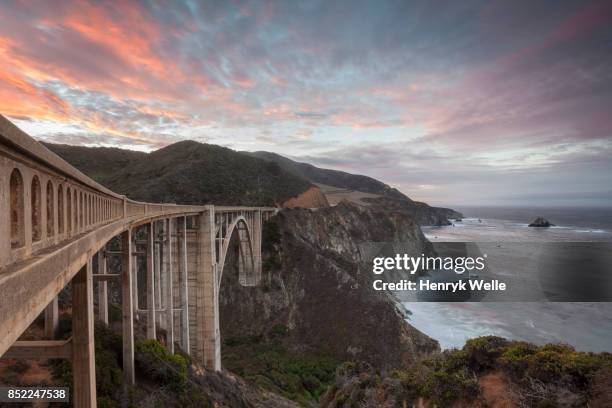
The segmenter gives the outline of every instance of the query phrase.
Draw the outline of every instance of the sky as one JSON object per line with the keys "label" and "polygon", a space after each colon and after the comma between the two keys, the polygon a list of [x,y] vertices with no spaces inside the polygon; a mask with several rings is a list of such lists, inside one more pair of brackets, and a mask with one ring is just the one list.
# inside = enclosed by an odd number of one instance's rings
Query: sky
{"label": "sky", "polygon": [[115,147],[151,151],[184,139],[223,145],[237,150],[270,151],[319,166],[372,176],[399,189],[412,198],[438,205],[555,206],[612,206],[612,2],[608,1],[283,1],[274,2],[204,1],[14,1],[0,3],[0,113],[38,140],[77,145]]}

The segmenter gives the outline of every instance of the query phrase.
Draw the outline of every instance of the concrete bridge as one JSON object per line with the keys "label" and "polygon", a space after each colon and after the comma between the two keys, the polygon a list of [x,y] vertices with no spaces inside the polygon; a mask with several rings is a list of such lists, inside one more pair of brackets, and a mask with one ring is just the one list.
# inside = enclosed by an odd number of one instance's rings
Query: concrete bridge
{"label": "concrete bridge", "polygon": [[[166,330],[166,347],[174,353],[175,343],[202,365],[213,370],[221,369],[218,295],[226,258],[231,248],[237,248],[240,285],[256,286],[261,278],[261,258],[262,222],[277,212],[276,208],[201,206],[144,203],[130,200],[96,183],[0,116],[0,357],[5,358],[66,358],[72,361],[74,383],[72,399],[75,407],[96,407],[94,344],[94,296],[98,301],[99,319],[108,323],[108,282],[115,279],[121,285],[123,368],[126,383],[134,384],[134,319],[145,321],[147,338],[156,338],[158,328]],[[71,284],[72,308],[72,339],[55,340],[58,321],[58,293]],[[46,341],[20,341],[19,337],[40,314],[44,312]],[[120,272],[108,273],[107,264],[113,258],[112,263],[120,265]],[[94,281],[98,282],[98,291],[94,294]]]}

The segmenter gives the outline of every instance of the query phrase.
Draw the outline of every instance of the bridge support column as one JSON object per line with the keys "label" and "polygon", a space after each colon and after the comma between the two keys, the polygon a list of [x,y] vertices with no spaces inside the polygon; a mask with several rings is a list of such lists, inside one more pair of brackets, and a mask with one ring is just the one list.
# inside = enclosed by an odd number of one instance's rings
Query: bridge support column
{"label": "bridge support column", "polygon": [[92,261],[90,257],[86,266],[81,269],[72,280],[72,330],[73,334],[72,343],[73,393],[72,399],[74,407],[83,408],[96,407],[96,390],[94,344],[94,325],[93,292]]}
{"label": "bridge support column", "polygon": [[58,313],[58,297],[56,296],[49,304],[45,309],[44,321],[44,325],[45,337],[50,340],[54,340],[57,332],[59,318]]}
{"label": "bridge support column", "polygon": [[155,297],[156,293],[155,289],[154,250],[155,245],[154,234],[154,222],[147,224],[147,238],[146,257],[147,279],[147,339],[156,339],[156,306]]}
{"label": "bridge support column", "polygon": [[166,321],[167,343],[168,350],[172,353],[174,353],[174,310],[173,287],[173,261],[172,252],[173,220],[169,217],[166,221],[165,236],[165,241],[166,245],[164,253],[166,270],[165,288],[166,290],[165,296],[166,300]]}
{"label": "bridge support column", "polygon": [[188,294],[189,290],[188,285],[188,274],[187,243],[187,218],[185,215],[182,219],[181,247],[180,249],[181,257],[180,255],[181,265],[181,346],[184,352],[188,354],[190,353],[189,314],[189,307]]}
{"label": "bridge support column", "polygon": [[[103,279],[98,279],[98,309],[99,319],[103,322],[108,325],[108,286],[107,281]],[[103,275],[107,273],[107,265],[106,256],[104,248],[99,251],[97,255],[98,269],[98,274]]]}
{"label": "bridge support column", "polygon": [[255,273],[255,280],[256,284],[259,284],[261,280],[262,268],[262,258],[261,254],[262,238],[262,230],[263,226],[262,219],[262,215],[260,210],[256,210],[254,214],[253,224],[252,229],[252,243]]}
{"label": "bridge support column", "polygon": [[133,315],[134,319],[139,320],[138,305],[139,305],[138,296],[138,257],[136,253],[135,236],[132,232],[132,243],[131,250],[133,251],[131,255],[132,257],[132,261],[131,265],[132,269],[132,297]]}
{"label": "bridge support column", "polygon": [[134,361],[134,341],[133,318],[133,304],[131,274],[132,268],[131,264],[132,260],[132,245],[131,232],[129,229],[121,234],[122,264],[121,268],[122,282],[122,323],[123,357],[123,364],[124,380],[126,384],[131,385],[135,384]]}
{"label": "bridge support column", "polygon": [[197,325],[198,335],[197,354],[200,360],[206,368],[217,371],[221,369],[218,288],[218,276],[215,249],[215,222],[214,207],[210,206],[209,211],[204,212],[200,217],[199,224],[200,256],[197,275],[198,298],[197,303]]}
{"label": "bridge support column", "polygon": [[[154,243],[154,264],[156,300],[156,311],[161,313],[156,313],[157,326],[163,329],[164,327],[164,320],[163,315],[161,311],[163,308],[163,302],[162,279],[161,280],[162,271],[161,256],[163,249],[162,242],[157,240],[157,230],[155,226],[153,229],[155,234]],[[154,221],[153,225],[155,225]]]}

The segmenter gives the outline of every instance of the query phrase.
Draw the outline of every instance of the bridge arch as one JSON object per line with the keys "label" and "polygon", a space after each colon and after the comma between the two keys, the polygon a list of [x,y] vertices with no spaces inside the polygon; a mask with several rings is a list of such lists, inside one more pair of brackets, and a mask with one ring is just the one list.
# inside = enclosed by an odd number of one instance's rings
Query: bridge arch
{"label": "bridge arch", "polygon": [[253,286],[259,283],[259,278],[256,274],[256,269],[255,265],[256,261],[254,252],[251,228],[248,221],[243,215],[235,217],[229,224],[220,224],[217,229],[217,238],[219,245],[217,251],[217,262],[219,266],[219,272],[218,285],[221,285],[228,252],[234,240],[238,239],[238,246],[239,250],[237,262],[238,262],[239,278],[240,284],[244,286]]}

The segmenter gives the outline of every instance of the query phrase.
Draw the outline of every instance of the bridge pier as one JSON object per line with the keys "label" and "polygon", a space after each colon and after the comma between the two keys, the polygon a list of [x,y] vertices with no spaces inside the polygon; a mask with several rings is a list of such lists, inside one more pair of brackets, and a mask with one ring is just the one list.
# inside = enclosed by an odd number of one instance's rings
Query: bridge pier
{"label": "bridge pier", "polygon": [[187,218],[185,215],[182,219],[180,247],[181,274],[180,285],[181,292],[180,296],[181,304],[181,346],[184,352],[188,354],[190,353],[190,334],[189,303],[188,272],[188,266],[187,235]]}
{"label": "bridge pier", "polygon": [[[108,285],[106,279],[98,279],[98,309],[99,319],[103,322],[108,325],[109,322],[108,317]],[[105,275],[107,272],[107,261],[105,252],[103,247],[97,254],[98,272],[99,275]]]}
{"label": "bridge pier", "polygon": [[[162,246],[163,243],[161,239],[158,239],[160,235],[156,226],[156,222],[153,222],[154,240],[154,264],[156,308],[156,319],[157,327],[164,329],[164,319],[162,311],[163,307],[163,298],[162,273],[162,260],[161,256],[163,247]],[[159,228],[160,232],[163,228]],[[161,224],[157,223],[158,227]]]}
{"label": "bridge pier", "polygon": [[147,285],[147,339],[156,339],[156,313],[155,296],[156,292],[155,281],[154,259],[158,254],[154,254],[155,248],[154,231],[155,233],[154,223],[152,222],[146,225],[147,233],[146,259],[147,277],[146,281]]}
{"label": "bridge pier", "polygon": [[172,253],[173,233],[172,228],[174,224],[172,218],[167,218],[165,222],[165,244],[164,253],[166,273],[165,285],[165,297],[166,303],[165,307],[166,313],[166,333],[167,347],[170,352],[174,354],[174,308],[173,285],[173,258]]}
{"label": "bridge pier", "polygon": [[96,407],[96,387],[94,345],[94,326],[93,293],[92,261],[90,257],[86,265],[77,273],[72,280],[72,358],[73,380],[73,392],[72,399],[74,407],[85,408]]}
{"label": "bridge pier", "polygon": [[217,371],[221,369],[221,358],[220,335],[218,312],[219,308],[218,293],[218,271],[215,252],[215,222],[214,207],[210,206],[210,209],[201,215],[199,221],[199,236],[200,256],[197,275],[198,291],[198,308],[197,315],[198,347],[197,353],[200,361],[206,368]]}
{"label": "bridge pier", "polygon": [[121,256],[122,300],[122,330],[123,352],[123,364],[124,380],[126,384],[131,385],[135,384],[134,349],[133,309],[132,284],[131,274],[132,270],[131,262],[132,260],[132,247],[131,230],[129,229],[121,234],[121,248],[122,252]]}
{"label": "bridge pier", "polygon": [[59,320],[58,307],[58,298],[56,295],[53,299],[45,309],[44,322],[44,327],[45,337],[50,340],[54,340],[57,332]]}
{"label": "bridge pier", "polygon": [[138,257],[136,253],[137,247],[135,243],[135,235],[133,231],[132,236],[132,251],[131,255],[132,259],[131,266],[132,270],[131,274],[132,284],[132,299],[133,313],[134,319],[139,320],[138,305],[139,305],[138,296]]}

